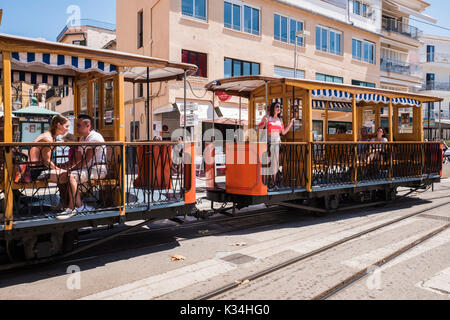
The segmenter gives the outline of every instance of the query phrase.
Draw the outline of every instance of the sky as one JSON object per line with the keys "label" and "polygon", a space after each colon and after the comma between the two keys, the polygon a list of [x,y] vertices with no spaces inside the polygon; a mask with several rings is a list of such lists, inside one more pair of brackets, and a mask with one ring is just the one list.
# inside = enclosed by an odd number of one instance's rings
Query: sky
{"label": "sky", "polygon": [[[116,14],[116,0],[0,0],[0,8],[4,9],[2,25],[0,27],[0,33],[36,38],[43,38],[47,40],[54,41],[62,30],[71,16],[71,14],[66,11],[73,5],[79,6],[81,19],[90,19],[115,24]],[[450,20],[448,17],[450,10],[450,0],[424,0],[432,5],[423,13],[433,17],[438,20],[437,24],[449,30],[442,29],[416,21],[421,19],[415,18],[410,24],[415,26],[422,30],[426,34],[438,35],[450,38]]]}
{"label": "sky", "polygon": [[43,38],[54,42],[67,23],[67,20],[73,15],[74,11],[67,13],[67,10],[74,5],[79,6],[81,19],[90,19],[115,24],[116,16],[116,0],[0,0],[0,8],[4,9],[2,23],[0,27],[0,33],[36,38]]}

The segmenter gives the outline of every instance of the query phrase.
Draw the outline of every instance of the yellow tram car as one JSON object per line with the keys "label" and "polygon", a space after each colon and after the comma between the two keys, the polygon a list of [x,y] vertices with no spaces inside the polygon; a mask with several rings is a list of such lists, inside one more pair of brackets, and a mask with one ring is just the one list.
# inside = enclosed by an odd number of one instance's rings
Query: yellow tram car
{"label": "yellow tram car", "polygon": [[[440,180],[442,167],[442,144],[438,142],[425,142],[423,136],[422,108],[425,103],[442,101],[442,99],[423,95],[316,81],[258,76],[244,76],[213,81],[205,86],[209,90],[248,99],[248,128],[238,135],[238,141],[217,140],[213,144],[225,143],[226,157],[226,171],[225,182],[218,182],[213,174],[209,175],[207,198],[213,202],[234,203],[233,209],[260,203],[275,204],[324,214],[332,210],[342,209],[344,202],[353,203],[369,202],[375,200],[387,201],[395,199],[397,187],[425,188]],[[280,116],[286,128],[293,118],[295,123],[280,143],[268,144],[265,137],[266,131],[256,130],[273,102],[278,102],[282,109]],[[384,130],[383,142],[371,141],[380,127]],[[366,139],[362,139],[362,127],[367,132]],[[276,166],[275,171],[269,172],[265,169],[272,166]]]}
{"label": "yellow tram car", "polygon": [[[151,221],[185,215],[195,207],[195,172],[194,145],[187,143],[183,145],[182,161],[175,162],[173,156],[176,143],[164,142],[141,141],[125,142],[124,82],[137,83],[164,82],[185,79],[198,69],[194,65],[172,62],[161,59],[114,51],[102,50],[0,34],[0,103],[4,108],[3,127],[0,148],[0,244],[12,260],[23,258],[31,260],[53,256],[73,249],[79,228],[118,224],[133,220]],[[17,82],[26,82],[32,85],[43,85],[52,88],[70,87],[73,92],[73,115],[86,114],[94,118],[94,127],[103,137],[106,142],[19,143],[13,140],[12,85]],[[61,180],[50,182],[48,173],[30,180],[26,170],[42,164],[31,161],[30,151],[32,147],[51,151],[51,161],[57,166],[63,166],[67,161],[69,150],[74,147],[82,163],[89,150],[94,150],[96,162],[98,153],[102,163],[93,163],[90,167],[86,166],[89,176],[77,184],[77,190],[84,205],[69,219],[62,221],[58,220],[58,205],[66,196]],[[91,176],[93,166],[105,168],[103,175]]]}

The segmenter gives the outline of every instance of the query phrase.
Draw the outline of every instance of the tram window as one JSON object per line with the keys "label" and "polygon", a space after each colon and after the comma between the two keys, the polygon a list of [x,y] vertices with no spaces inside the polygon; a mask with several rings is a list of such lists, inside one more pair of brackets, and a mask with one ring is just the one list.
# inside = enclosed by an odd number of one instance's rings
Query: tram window
{"label": "tram window", "polygon": [[367,128],[368,128],[368,133],[375,133],[376,125],[375,120],[376,122],[375,111],[373,110],[364,110],[363,113],[363,126]]}
{"label": "tram window", "polygon": [[104,124],[107,125],[112,125],[114,116],[113,113],[114,108],[113,89],[113,80],[107,80],[104,84]]}
{"label": "tram window", "polygon": [[399,127],[398,129],[399,133],[413,133],[413,110],[412,106],[407,108],[399,108],[398,112],[399,116]]}
{"label": "tram window", "polygon": [[87,110],[88,108],[87,104],[88,96],[88,89],[87,85],[85,85],[80,88],[80,113],[85,114],[87,114]]}
{"label": "tram window", "polygon": [[313,120],[313,137],[314,141],[323,141],[323,121],[319,120]]}
{"label": "tram window", "polygon": [[344,134],[348,133],[352,131],[352,123],[350,122],[341,122],[329,121],[328,124],[328,134]]}

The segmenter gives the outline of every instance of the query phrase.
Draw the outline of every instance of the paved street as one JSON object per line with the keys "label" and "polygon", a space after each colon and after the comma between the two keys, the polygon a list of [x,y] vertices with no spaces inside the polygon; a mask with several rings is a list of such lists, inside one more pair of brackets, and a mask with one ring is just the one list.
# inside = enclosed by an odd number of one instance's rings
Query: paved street
{"label": "paved street", "polygon": [[[238,280],[246,279],[250,275],[359,232],[403,216],[442,204],[443,206],[378,230],[248,283],[214,299],[274,299],[278,300],[299,299],[309,299],[411,242],[450,222],[450,205],[445,203],[449,200],[450,181],[446,179],[435,186],[435,191],[412,195],[422,200],[395,203],[386,208],[373,208],[336,214],[323,218],[291,212],[261,215],[243,220],[209,223],[193,228],[167,228],[175,223],[166,221],[151,225],[150,229],[164,227],[161,231],[150,234],[148,228],[143,228],[139,233],[117,239],[69,260],[54,264],[5,273],[0,278],[0,299],[191,299]],[[379,269],[375,273],[340,292],[332,299],[450,299],[450,229],[428,240]],[[104,231],[94,235],[100,237]]]}

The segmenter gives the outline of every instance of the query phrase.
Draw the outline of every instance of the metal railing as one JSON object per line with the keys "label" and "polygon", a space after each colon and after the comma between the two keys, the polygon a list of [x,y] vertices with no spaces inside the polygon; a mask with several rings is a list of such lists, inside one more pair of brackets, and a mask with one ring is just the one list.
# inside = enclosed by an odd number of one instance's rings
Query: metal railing
{"label": "metal railing", "polygon": [[293,190],[306,187],[307,177],[307,143],[278,143],[268,144],[268,148],[267,152],[263,157],[262,163],[263,177],[263,183],[267,186],[269,191],[275,191],[291,189]]}
{"label": "metal railing", "polygon": [[[183,201],[185,191],[190,189],[190,179],[185,179],[188,162],[184,147],[173,143],[151,142],[127,143],[104,142],[106,143],[58,143],[48,144],[42,143],[0,144],[0,223],[4,222],[6,201],[12,198],[12,221],[32,220],[39,218],[53,218],[67,209],[77,210],[77,215],[93,215],[106,211],[116,211],[138,207],[143,211],[151,210],[154,206]],[[48,158],[52,164],[48,161],[41,160]]]}
{"label": "metal railing", "polygon": [[446,91],[450,91],[450,82],[441,82],[431,81],[427,81],[427,82],[423,84],[421,90],[435,90]]}
{"label": "metal railing", "polygon": [[448,64],[450,63],[450,54],[439,52],[430,52],[421,55],[421,63],[434,62]]}
{"label": "metal railing", "polygon": [[392,60],[385,58],[381,57],[380,67],[382,71],[393,72],[402,74],[413,75],[419,75],[422,69],[419,65],[412,64],[405,62]]}
{"label": "metal railing", "polygon": [[356,143],[348,142],[318,142],[312,144],[312,187],[324,187],[348,185],[363,183],[384,181],[389,182],[396,179],[413,178],[420,178],[423,174],[430,175],[439,175],[442,168],[442,153],[440,143],[412,143],[360,142]]}
{"label": "metal railing", "polygon": [[423,32],[416,27],[410,25],[393,19],[382,18],[382,29],[389,32],[394,32],[417,40],[422,36]]}
{"label": "metal railing", "polygon": [[57,35],[56,41],[60,41],[59,40],[68,29],[68,28],[75,27],[73,28],[84,26],[88,26],[105,29],[107,30],[114,31],[116,30],[116,25],[111,23],[108,23],[91,19],[80,19],[78,25],[68,25],[64,26],[64,27],[58,36]]}

